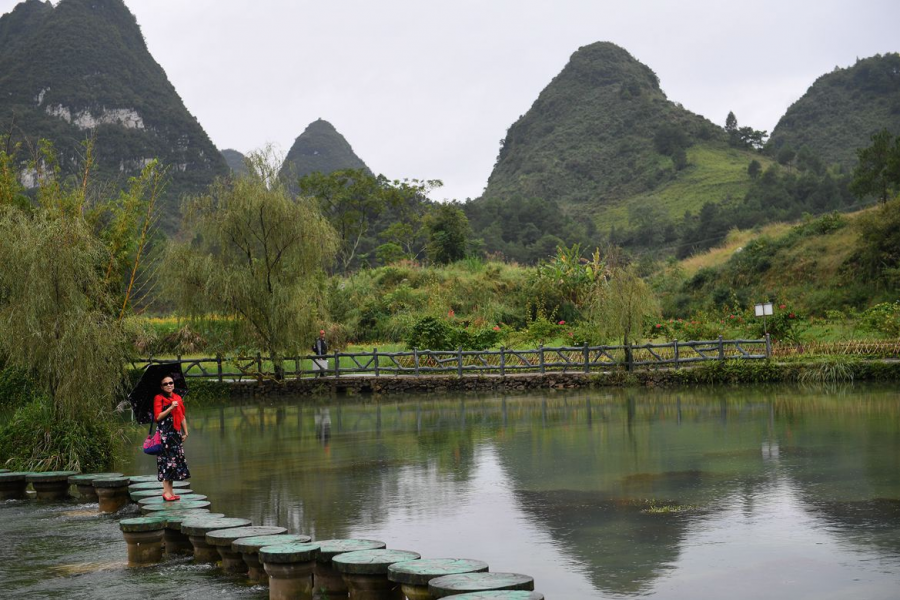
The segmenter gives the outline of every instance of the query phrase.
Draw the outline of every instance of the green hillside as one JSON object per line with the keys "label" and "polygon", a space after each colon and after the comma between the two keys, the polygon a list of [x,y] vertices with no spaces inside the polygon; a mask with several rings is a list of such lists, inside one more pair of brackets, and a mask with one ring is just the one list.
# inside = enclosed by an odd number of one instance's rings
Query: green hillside
{"label": "green hillside", "polygon": [[805,94],[790,107],[772,132],[768,145],[773,154],[787,145],[797,151],[805,145],[828,164],[835,163],[850,166],[856,164],[856,149],[869,145],[871,135],[884,128],[895,134],[900,134],[900,54],[892,53],[859,60],[852,67],[835,70],[818,78]]}
{"label": "green hillside", "polygon": [[14,142],[23,142],[20,159],[27,161],[39,138],[52,140],[65,173],[73,170],[78,163],[84,139],[95,137],[96,174],[101,180],[120,182],[137,173],[151,159],[156,158],[169,167],[170,181],[163,203],[161,223],[170,232],[178,228],[180,195],[202,191],[216,176],[228,173],[225,161],[195,118],[188,112],[165,73],[149,53],[138,24],[122,0],[61,0],[55,8],[37,0],[28,0],[0,18],[0,104],[0,122],[3,132],[12,132]]}
{"label": "green hillside", "polygon": [[672,180],[656,189],[630,196],[611,206],[601,206],[591,211],[596,221],[606,227],[628,227],[649,205],[670,219],[681,219],[686,211],[697,214],[706,202],[720,202],[727,198],[743,198],[750,188],[753,180],[748,174],[748,165],[753,160],[759,161],[764,168],[770,164],[769,160],[756,154],[730,147],[722,142],[703,142],[686,149],[688,165]]}
{"label": "green hillside", "polygon": [[682,152],[696,141],[725,141],[724,131],[707,120],[686,110],[667,99],[654,72],[613,43],[599,42],[579,49],[564,68],[541,93],[529,111],[509,128],[483,198],[535,197],[556,201],[564,209],[589,207],[595,213],[602,207],[614,206],[618,200],[649,192],[676,178],[677,172],[686,166]]}
{"label": "green hillside", "polygon": [[724,306],[744,308],[765,300],[788,305],[798,312],[823,317],[834,311],[850,312],[867,308],[879,302],[895,302],[899,300],[897,292],[900,281],[900,199],[884,205],[846,214],[834,213],[788,225],[779,223],[751,232],[732,231],[725,245],[681,262],[677,269],[668,268],[655,276],[656,286],[661,295],[665,314],[684,317],[697,310],[717,311]]}
{"label": "green hillside", "polygon": [[307,127],[301,135],[297,137],[286,157],[279,176],[288,179],[292,186],[299,178],[314,172],[326,174],[345,169],[363,169],[370,172],[367,166],[354,152],[347,140],[328,121],[318,119]]}

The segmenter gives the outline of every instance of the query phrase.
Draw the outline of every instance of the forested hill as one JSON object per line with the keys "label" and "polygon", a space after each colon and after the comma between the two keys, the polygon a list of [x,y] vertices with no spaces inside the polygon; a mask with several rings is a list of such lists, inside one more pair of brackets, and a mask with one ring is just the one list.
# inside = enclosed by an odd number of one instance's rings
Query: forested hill
{"label": "forested hill", "polygon": [[818,78],[805,94],[790,107],[773,130],[768,146],[776,152],[787,146],[798,152],[804,145],[827,164],[838,163],[849,167],[856,163],[856,149],[870,145],[870,136],[885,127],[893,134],[900,134],[900,54],[892,53],[859,60],[849,68],[839,68]]}
{"label": "forested hill", "polygon": [[[611,43],[599,42],[578,49],[564,68],[541,93],[528,112],[509,128],[483,198],[540,198],[557,202],[564,208],[581,205],[607,205],[619,199],[648,191],[673,178],[683,159],[683,148],[693,139],[725,139],[724,131],[703,118],[688,111],[667,99],[654,72],[623,49]],[[654,138],[664,128],[672,133],[673,140],[655,146]]]}
{"label": "forested hill", "polygon": [[94,135],[97,177],[119,182],[136,173],[153,157],[169,167],[170,178],[163,204],[161,223],[170,232],[178,228],[180,196],[203,191],[216,176],[228,173],[226,162],[195,118],[189,113],[165,73],[149,53],[137,21],[121,0],[61,0],[55,8],[48,2],[28,0],[0,18],[0,127],[3,133],[12,132],[12,141],[21,141],[20,158],[26,162],[39,137],[52,140],[64,172],[74,169],[83,150],[80,143]]}
{"label": "forested hill", "polygon": [[314,172],[329,174],[335,171],[345,169],[363,169],[370,172],[367,166],[354,152],[351,146],[332,124],[322,119],[317,119],[307,127],[301,135],[297,137],[286,157],[279,175],[288,180],[293,188],[299,178]]}

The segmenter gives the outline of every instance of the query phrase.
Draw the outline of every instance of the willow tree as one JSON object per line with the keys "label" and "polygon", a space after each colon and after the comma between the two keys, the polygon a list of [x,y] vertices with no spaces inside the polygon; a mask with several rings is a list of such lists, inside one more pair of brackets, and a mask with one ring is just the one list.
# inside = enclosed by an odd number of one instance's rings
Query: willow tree
{"label": "willow tree", "polygon": [[30,163],[37,177],[36,203],[28,200],[16,178],[10,175],[20,164],[13,154],[0,153],[0,362],[27,374],[33,384],[34,397],[22,398],[13,417],[0,428],[0,455],[18,469],[64,469],[99,470],[109,467],[114,454],[117,428],[109,417],[124,380],[127,358],[122,315],[138,291],[135,281],[146,279],[144,256],[148,234],[152,229],[154,199],[161,184],[161,174],[154,162],[123,191],[92,181],[92,143],[86,143],[83,168],[78,177],[63,177],[48,143],[41,143],[41,153]]}
{"label": "willow tree", "polygon": [[590,303],[590,318],[592,325],[598,328],[600,335],[608,339],[620,339],[625,347],[626,361],[630,366],[632,359],[631,345],[636,336],[642,332],[644,318],[659,315],[658,301],[650,288],[637,273],[633,266],[613,266],[610,270],[607,278],[603,279],[595,288]]}
{"label": "willow tree", "polygon": [[234,322],[235,345],[255,347],[266,353],[275,366],[277,377],[283,377],[283,356],[307,348],[324,292],[324,268],[333,260],[337,247],[335,232],[319,211],[314,200],[305,197],[293,198],[284,184],[277,176],[277,164],[269,151],[252,154],[247,160],[248,172],[245,176],[219,180],[212,185],[208,193],[188,201],[181,230],[191,233],[191,239],[172,245],[166,261],[165,277],[167,286],[181,311],[192,319],[223,317]]}

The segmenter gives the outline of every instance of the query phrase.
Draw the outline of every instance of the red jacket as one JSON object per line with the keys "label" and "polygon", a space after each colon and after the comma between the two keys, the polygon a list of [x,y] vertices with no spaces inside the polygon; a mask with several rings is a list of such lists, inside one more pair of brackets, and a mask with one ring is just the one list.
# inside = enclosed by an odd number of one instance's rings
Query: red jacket
{"label": "red jacket", "polygon": [[159,415],[171,405],[174,400],[178,400],[178,406],[170,413],[173,418],[174,430],[181,431],[181,425],[185,417],[185,410],[183,400],[178,394],[173,393],[168,398],[162,394],[157,394],[154,399],[154,420],[159,421]]}

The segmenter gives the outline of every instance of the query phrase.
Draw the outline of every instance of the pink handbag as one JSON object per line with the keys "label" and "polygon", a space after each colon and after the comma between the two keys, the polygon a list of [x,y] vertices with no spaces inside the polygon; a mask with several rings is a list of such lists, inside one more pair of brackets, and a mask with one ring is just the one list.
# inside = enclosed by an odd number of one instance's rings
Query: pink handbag
{"label": "pink handbag", "polygon": [[154,434],[153,429],[155,421],[151,421],[151,426],[148,435],[143,444],[143,452],[150,455],[160,455],[163,451],[163,446],[158,429]]}

